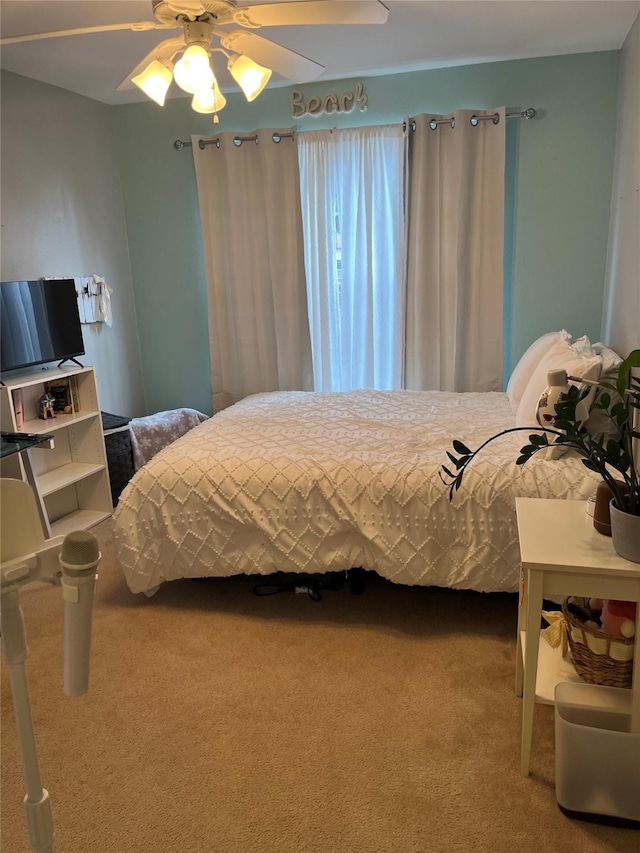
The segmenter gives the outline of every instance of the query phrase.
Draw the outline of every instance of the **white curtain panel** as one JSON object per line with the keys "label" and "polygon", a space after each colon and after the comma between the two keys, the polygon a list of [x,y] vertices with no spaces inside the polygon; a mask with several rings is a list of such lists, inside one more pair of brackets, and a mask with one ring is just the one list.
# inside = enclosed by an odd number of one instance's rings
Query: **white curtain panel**
{"label": "white curtain panel", "polygon": [[284,134],[283,130],[260,129],[253,134],[241,134],[245,141],[239,146],[233,143],[238,134],[226,133],[219,134],[219,145],[209,144],[201,150],[197,142],[208,137],[193,136],[192,141],[202,228],[208,299],[208,314],[214,413],[253,393],[281,390],[312,390],[312,367],[304,263],[298,162],[295,137],[282,137],[279,143],[273,141],[273,133]]}
{"label": "white curtain panel", "polygon": [[405,143],[402,125],[303,132],[298,137],[307,284],[313,358],[314,387],[318,391],[343,391],[362,388],[383,390],[401,388],[403,379],[405,296],[405,246],[404,203]]}
{"label": "white curtain panel", "polygon": [[[415,130],[409,138],[409,210],[407,272],[407,320],[405,378],[406,387],[413,390],[477,391],[502,390],[503,338],[503,262],[505,142],[505,109],[485,111],[460,111],[453,113],[454,123],[439,124],[431,130],[432,115],[417,115]],[[473,115],[498,114],[499,121],[481,120],[474,127],[470,121]]]}

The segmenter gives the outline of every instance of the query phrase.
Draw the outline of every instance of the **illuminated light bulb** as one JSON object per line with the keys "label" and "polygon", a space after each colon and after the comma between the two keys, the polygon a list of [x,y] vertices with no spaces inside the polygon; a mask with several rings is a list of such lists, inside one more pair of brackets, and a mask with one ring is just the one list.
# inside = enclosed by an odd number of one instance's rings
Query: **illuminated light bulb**
{"label": "illuminated light bulb", "polygon": [[158,60],[153,60],[144,70],[141,74],[132,78],[132,82],[137,86],[149,97],[161,106],[164,106],[166,95],[172,80],[172,74],[170,69]]}
{"label": "illuminated light bulb", "polygon": [[213,85],[214,77],[210,64],[208,52],[199,45],[192,45],[187,48],[182,57],[176,64],[174,70],[174,78],[178,86],[188,93],[192,94],[209,88]]}
{"label": "illuminated light bulb", "polygon": [[226,104],[226,99],[219,88],[214,76],[213,86],[205,90],[201,90],[195,93],[191,105],[194,111],[204,114],[218,113]]}
{"label": "illuminated light bulb", "polygon": [[228,64],[228,68],[232,76],[244,92],[247,101],[251,102],[259,95],[267,84],[272,74],[271,70],[261,66],[246,56],[237,55],[229,60]]}

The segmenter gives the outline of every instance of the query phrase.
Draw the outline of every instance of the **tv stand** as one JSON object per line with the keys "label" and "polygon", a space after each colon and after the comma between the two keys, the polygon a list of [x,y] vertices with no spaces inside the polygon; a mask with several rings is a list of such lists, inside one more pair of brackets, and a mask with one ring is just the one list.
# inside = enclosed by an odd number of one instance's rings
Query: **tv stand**
{"label": "tv stand", "polygon": [[77,359],[73,357],[68,357],[70,358],[66,358],[59,362],[58,367],[59,369],[64,364],[67,362],[72,362],[76,364],[77,366],[82,368],[84,367]]}

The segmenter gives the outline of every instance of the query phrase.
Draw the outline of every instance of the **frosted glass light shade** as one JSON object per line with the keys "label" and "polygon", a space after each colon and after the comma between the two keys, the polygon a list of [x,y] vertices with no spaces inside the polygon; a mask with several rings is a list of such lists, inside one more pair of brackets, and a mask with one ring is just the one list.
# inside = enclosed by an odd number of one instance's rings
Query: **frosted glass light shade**
{"label": "frosted glass light shade", "polygon": [[172,80],[172,74],[170,69],[157,60],[153,60],[144,70],[141,74],[132,78],[132,82],[137,86],[149,97],[161,106],[165,105],[164,104],[167,92]]}
{"label": "frosted glass light shade", "polygon": [[174,70],[174,78],[179,87],[191,94],[208,89],[213,85],[214,76],[210,66],[209,55],[207,51],[199,45],[190,45],[176,64]]}
{"label": "frosted glass light shade", "polygon": [[214,77],[213,86],[209,89],[196,92],[193,97],[191,106],[194,111],[205,114],[215,113],[224,108],[226,104],[226,99],[219,89],[217,82]]}
{"label": "frosted glass light shade", "polygon": [[251,102],[258,96],[267,84],[272,74],[271,70],[261,66],[246,56],[238,55],[229,59],[228,68],[232,76],[244,92],[247,101]]}

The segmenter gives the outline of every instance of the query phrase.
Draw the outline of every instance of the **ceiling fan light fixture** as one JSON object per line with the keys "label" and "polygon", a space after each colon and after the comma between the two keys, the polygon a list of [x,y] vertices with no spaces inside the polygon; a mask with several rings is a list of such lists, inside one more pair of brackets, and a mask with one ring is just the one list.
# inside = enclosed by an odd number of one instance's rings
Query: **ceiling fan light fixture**
{"label": "ceiling fan light fixture", "polygon": [[217,82],[214,77],[214,82],[212,87],[206,90],[199,91],[194,94],[191,105],[194,111],[204,114],[218,113],[226,104],[226,99],[219,89]]}
{"label": "ceiling fan light fixture", "polygon": [[137,86],[150,98],[160,106],[164,106],[166,95],[172,81],[172,73],[170,68],[155,58],[146,68],[142,73],[132,78],[132,82]]}
{"label": "ceiling fan light fixture", "polygon": [[252,101],[260,94],[267,84],[272,74],[271,70],[260,65],[244,55],[235,55],[229,59],[228,65],[228,69],[234,79],[243,91],[248,102]]}
{"label": "ceiling fan light fixture", "polygon": [[214,76],[210,64],[210,59],[208,51],[200,45],[192,44],[185,51],[182,57],[175,65],[173,77],[178,86],[186,92],[191,94],[211,88],[214,82]]}

